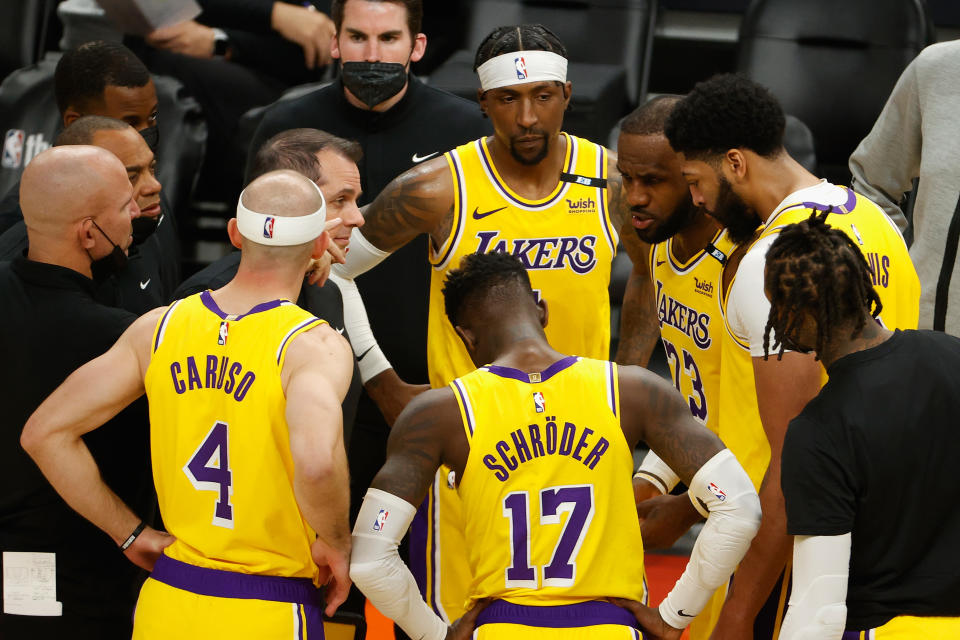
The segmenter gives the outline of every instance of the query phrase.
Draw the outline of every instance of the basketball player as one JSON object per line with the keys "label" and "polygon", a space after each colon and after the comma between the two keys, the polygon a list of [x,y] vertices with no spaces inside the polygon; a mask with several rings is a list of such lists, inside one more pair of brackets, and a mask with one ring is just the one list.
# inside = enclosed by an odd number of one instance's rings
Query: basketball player
{"label": "basketball player", "polygon": [[933,331],[889,331],[873,320],[881,308],[872,273],[858,247],[844,233],[823,223],[823,214],[784,228],[767,252],[765,286],[772,304],[766,331],[775,333],[774,353],[786,342],[801,350],[813,350],[831,375],[828,383],[791,423],[784,442],[782,482],[790,535],[795,535],[793,589],[780,640],[860,638],[960,638],[960,560],[954,549],[960,532],[960,512],[942,507],[954,499],[954,467],[960,448],[954,417],[960,407],[960,339]]}
{"label": "basketball player", "polygon": [[[622,121],[618,143],[618,168],[622,176],[624,197],[634,217],[642,222],[635,232],[642,241],[650,244],[648,259],[635,261],[625,296],[637,296],[637,303],[628,307],[645,313],[622,314],[621,323],[633,323],[637,328],[621,332],[634,337],[633,342],[620,341],[618,362],[646,362],[658,336],[662,339],[674,384],[686,400],[693,417],[717,434],[719,415],[720,360],[722,324],[720,305],[723,266],[735,246],[720,226],[699,207],[694,205],[681,170],[681,160],[663,134],[664,125],[681,96],[659,96],[642,105]],[[685,496],[667,495],[680,479],[655,453],[648,453],[633,479],[645,549],[669,548],[700,516]],[[689,625],[692,640],[708,639],[726,595],[725,585],[720,588],[708,607]]]}
{"label": "basketball player", "polygon": [[[420,234],[430,235],[432,270],[427,358],[431,386],[442,387],[473,369],[469,356],[444,314],[441,287],[447,272],[467,254],[500,251],[517,255],[530,272],[533,287],[551,306],[552,320],[546,335],[560,351],[601,359],[609,358],[610,324],[608,281],[621,226],[632,219],[622,207],[620,178],[615,155],[599,145],[561,132],[562,117],[571,97],[571,85],[566,79],[565,47],[552,32],[539,24],[497,28],[480,44],[474,64],[480,79],[479,104],[494,126],[494,135],[471,142],[407,171],[390,183],[365,210],[366,226],[354,232],[345,268],[335,267],[335,272],[350,278],[363,272]],[[451,621],[462,613],[469,577],[454,481],[445,467],[438,475],[421,520],[414,523],[411,562],[424,567],[425,596],[441,617]],[[623,235],[626,246],[637,244],[633,233]],[[423,560],[417,564],[416,548],[422,549]]]}
{"label": "basketball player", "polygon": [[[218,291],[199,293],[139,318],[109,352],[73,373],[30,418],[21,441],[51,483],[72,507],[110,535],[130,559],[153,572],[139,595],[133,638],[322,638],[321,610],[315,586],[328,581],[326,611],[331,614],[345,597],[350,584],[347,569],[349,550],[347,468],[343,447],[340,405],[350,380],[352,361],[349,344],[326,324],[288,301],[297,296],[310,261],[322,255],[329,240],[325,211],[322,194],[310,179],[288,170],[263,175],[241,194],[236,217],[228,223],[229,234],[243,249],[237,276]],[[102,482],[81,437],[145,391],[150,404],[152,464],[163,520],[175,538],[147,528]]]}
{"label": "basketball player", "polygon": [[[387,460],[366,496],[354,530],[351,576],[377,608],[395,619],[412,638],[442,639],[448,627],[418,596],[413,577],[402,564],[395,549],[442,462],[455,470],[469,547],[465,548],[472,574],[469,602],[493,599],[478,615],[476,638],[637,638],[636,621],[650,638],[679,638],[683,629],[735,567],[759,523],[759,501],[747,475],[719,440],[693,419],[686,404],[669,384],[642,368],[565,355],[553,349],[545,336],[548,305],[532,291],[526,266],[515,256],[497,252],[468,256],[449,275],[443,289],[446,312],[475,364],[491,363],[415,399],[401,415],[391,435]],[[643,549],[633,503],[630,478],[633,445],[643,438],[689,483],[691,498],[708,519],[683,576],[658,609],[644,607]],[[637,617],[606,599],[613,597],[634,601]]]}
{"label": "basketball player", "polygon": [[721,299],[726,330],[722,332],[719,437],[734,453],[760,491],[764,515],[762,528],[736,573],[713,638],[744,638],[755,632],[755,638],[776,638],[785,600],[783,592],[774,588],[787,563],[791,540],[787,535],[780,481],[781,448],[787,424],[818,391],[826,375],[812,355],[789,351],[780,359],[764,359],[764,331],[770,306],[762,290],[766,251],[784,225],[808,218],[812,211],[829,211],[828,222],[850,236],[868,257],[884,308],[879,320],[888,328],[916,328],[918,315],[919,282],[899,231],[874,203],[848,189],[822,181],[799,165],[783,148],[784,114],[778,102],[766,89],[739,75],[720,75],[697,85],[675,108],[667,123],[666,134],[673,149],[684,154],[683,170],[694,201],[725,226],[732,240],[746,243],[727,263],[723,279],[731,279],[727,296]]}

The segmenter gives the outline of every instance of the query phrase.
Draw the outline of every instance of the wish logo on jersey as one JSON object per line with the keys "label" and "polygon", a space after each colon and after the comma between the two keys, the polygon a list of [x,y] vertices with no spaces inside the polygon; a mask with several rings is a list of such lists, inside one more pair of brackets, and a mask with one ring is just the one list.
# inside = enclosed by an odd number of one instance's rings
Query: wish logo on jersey
{"label": "wish logo on jersey", "polygon": [[568,207],[568,214],[596,214],[596,201],[591,197],[574,200],[570,199],[565,199]]}
{"label": "wish logo on jersey", "polygon": [[657,279],[656,286],[656,291],[659,322],[661,328],[665,325],[670,325],[693,339],[698,348],[705,349],[710,346],[712,340],[709,334],[709,326],[711,319],[708,314],[699,312],[663,293],[663,283]]}
{"label": "wish logo on jersey", "polygon": [[562,269],[569,268],[574,272],[581,275],[591,272],[597,264],[596,247],[597,239],[595,235],[507,240],[499,237],[499,231],[480,231],[476,234],[479,244],[475,252],[479,254],[495,251],[503,253],[510,253],[519,259],[527,270]]}

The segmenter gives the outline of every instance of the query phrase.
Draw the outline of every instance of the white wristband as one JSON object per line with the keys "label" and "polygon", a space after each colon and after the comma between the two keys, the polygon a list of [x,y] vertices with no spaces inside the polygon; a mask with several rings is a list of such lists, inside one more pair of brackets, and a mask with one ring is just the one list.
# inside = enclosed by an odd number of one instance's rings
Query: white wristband
{"label": "white wristband", "polygon": [[655,452],[651,450],[646,455],[637,471],[634,475],[634,478],[641,478],[649,482],[658,488],[662,494],[668,494],[680,481],[679,476],[673,472],[670,468]]}
{"label": "white wristband", "polygon": [[350,343],[357,360],[362,382],[364,384],[383,371],[393,367],[381,350],[371,329],[363,300],[355,282],[351,280],[343,278],[331,273],[329,278],[340,290],[343,303],[344,324],[350,339]]}
{"label": "white wristband", "polygon": [[352,279],[376,266],[391,254],[381,250],[369,242],[363,235],[359,228],[354,227],[351,233],[349,247],[344,264],[334,264],[331,269],[332,273],[346,279]]}

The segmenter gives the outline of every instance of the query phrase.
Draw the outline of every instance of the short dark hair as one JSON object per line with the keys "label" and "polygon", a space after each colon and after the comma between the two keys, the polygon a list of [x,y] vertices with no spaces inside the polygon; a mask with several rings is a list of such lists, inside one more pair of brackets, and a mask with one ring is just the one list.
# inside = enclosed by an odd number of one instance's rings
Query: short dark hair
{"label": "short dark hair", "polygon": [[91,41],[63,54],[56,67],[54,77],[54,91],[59,111],[62,117],[68,107],[86,108],[92,101],[102,100],[105,88],[111,86],[137,88],[145,86],[150,82],[151,76],[146,67],[131,50],[119,43],[106,41]]}
{"label": "short dark hair", "polygon": [[[401,5],[406,9],[407,15],[407,25],[412,38],[421,32],[423,12],[423,0],[361,0],[367,2],[390,2]],[[339,34],[342,26],[344,14],[344,7],[349,0],[332,0],[331,4],[330,13],[331,18],[335,26],[336,33]]]}
{"label": "short dark hair", "polygon": [[338,137],[325,131],[309,128],[297,128],[278,133],[264,142],[255,155],[247,183],[268,172],[281,169],[289,169],[299,173],[318,183],[322,177],[322,169],[317,160],[316,154],[325,149],[330,149],[358,164],[362,157],[362,148],[357,142]]}
{"label": "short dark hair", "polygon": [[475,72],[484,63],[497,56],[507,53],[526,50],[539,50],[552,52],[566,58],[567,54],[565,47],[556,34],[547,27],[541,24],[523,24],[495,28],[481,43],[477,49],[473,68]]}
{"label": "short dark hair", "polygon": [[873,274],[858,246],[843,232],[825,223],[829,211],[815,212],[807,220],[785,226],[766,253],[765,289],[769,292],[771,307],[763,342],[765,357],[769,354],[771,330],[775,333],[776,343],[772,346],[781,356],[785,349],[784,340],[799,328],[805,311],[817,321],[816,353],[820,354],[836,329],[853,324],[853,338],[862,331],[866,323],[865,315],[876,317],[882,309],[882,303],[873,285]]}
{"label": "short dark hair", "polygon": [[785,124],[785,116],[780,104],[768,89],[740,74],[720,74],[697,84],[691,92],[676,105],[666,124],[665,133],[673,149],[695,158],[721,155],[730,149],[744,148],[766,157],[777,156],[782,149]]}
{"label": "short dark hair", "polygon": [[128,123],[109,117],[93,115],[88,115],[76,119],[59,134],[55,141],[54,146],[80,145],[88,145],[93,143],[94,134],[101,131],[122,131],[133,128]]}
{"label": "short dark hair", "polygon": [[654,97],[638,107],[624,118],[620,124],[621,133],[636,135],[652,135],[663,134],[668,119],[674,108],[684,97],[671,94],[665,94]]}
{"label": "short dark hair", "polygon": [[452,325],[457,327],[464,305],[472,298],[485,295],[495,288],[508,286],[519,287],[533,297],[533,293],[528,273],[519,259],[511,254],[494,251],[486,254],[468,254],[461,261],[458,268],[449,271],[442,289],[446,314]]}

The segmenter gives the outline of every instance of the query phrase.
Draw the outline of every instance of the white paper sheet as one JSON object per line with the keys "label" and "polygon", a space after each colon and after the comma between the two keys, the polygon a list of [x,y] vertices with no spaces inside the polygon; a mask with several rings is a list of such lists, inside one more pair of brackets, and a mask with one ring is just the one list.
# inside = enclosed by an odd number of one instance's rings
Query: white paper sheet
{"label": "white paper sheet", "polygon": [[96,0],[107,16],[120,30],[127,34],[144,36],[156,29],[195,18],[201,11],[200,6],[193,0]]}
{"label": "white paper sheet", "polygon": [[3,610],[5,614],[40,616],[62,616],[62,603],[56,600],[56,554],[36,552],[13,552],[3,551]]}

